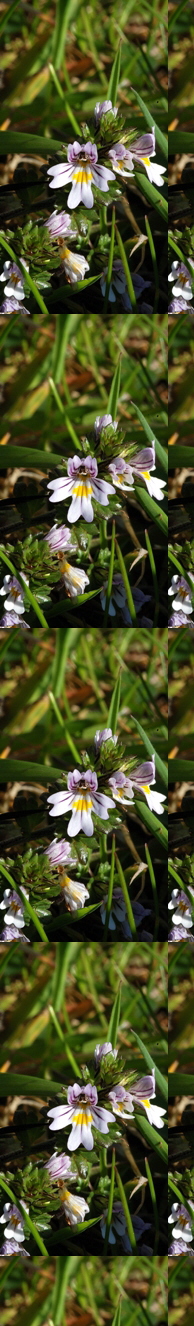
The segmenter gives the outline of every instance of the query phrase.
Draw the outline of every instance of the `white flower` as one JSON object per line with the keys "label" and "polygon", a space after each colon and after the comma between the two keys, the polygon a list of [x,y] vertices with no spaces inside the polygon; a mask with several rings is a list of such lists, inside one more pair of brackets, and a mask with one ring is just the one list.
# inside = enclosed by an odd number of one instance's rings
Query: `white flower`
{"label": "white flower", "polygon": [[191,1226],[192,1214],[194,1209],[194,1205],[192,1201],[190,1201],[191,1213],[191,1218],[189,1218],[189,1214],[183,1204],[173,1203],[171,1213],[168,1222],[173,1225],[172,1234],[174,1239],[178,1239],[181,1238],[184,1242],[189,1243],[192,1241],[192,1230]]}
{"label": "white flower", "polygon": [[93,835],[94,830],[91,812],[93,811],[101,820],[107,820],[109,808],[114,809],[114,802],[108,797],[98,791],[98,781],[96,773],[88,769],[85,774],[75,769],[73,772],[68,774],[67,783],[68,790],[49,795],[48,802],[52,807],[49,812],[52,816],[64,814],[72,810],[72,815],[68,827],[68,833],[70,837],[75,836],[81,831],[85,833],[89,837]]}
{"label": "white flower", "polygon": [[74,223],[72,227],[71,218],[68,213],[63,212],[57,213],[55,208],[49,219],[43,224],[48,228],[51,238],[62,238],[67,236],[68,239],[74,237],[77,232]]}
{"label": "white flower", "polygon": [[55,480],[51,480],[47,486],[53,491],[49,499],[52,502],[65,500],[71,496],[72,500],[68,512],[68,518],[71,523],[77,521],[81,516],[89,523],[93,522],[94,515],[92,503],[92,497],[101,505],[104,507],[108,506],[108,498],[110,493],[114,493],[114,487],[102,479],[98,478],[98,466],[95,458],[90,455],[82,459],[76,455],[69,459],[67,466],[68,478],[62,476]]}
{"label": "white flower", "polygon": [[85,902],[86,898],[89,898],[89,893],[87,889],[84,884],[79,881],[78,883],[70,878],[65,874],[61,873],[60,880],[60,886],[63,890],[65,900],[66,904],[70,911],[75,911],[85,906]]}
{"label": "white flower", "polygon": [[[172,288],[172,294],[178,298],[184,295],[184,301],[188,301],[192,300],[193,295],[191,281],[191,276],[188,269],[184,263],[177,260],[174,260],[171,269],[168,280],[173,283]],[[189,259],[191,266],[194,267],[194,262],[190,259]]]}
{"label": "white flower", "polygon": [[89,586],[89,579],[84,570],[78,567],[74,567],[67,562],[64,557],[60,567],[64,582],[66,590],[70,597],[74,597],[85,592],[85,588],[88,583]]}
{"label": "white flower", "polygon": [[165,795],[154,791],[150,785],[155,782],[155,759],[152,755],[152,760],[138,766],[136,770],[131,772],[130,779],[137,794],[138,792],[138,787],[144,794],[149,808],[160,815],[164,813],[164,808],[161,803],[165,800]]}
{"label": "white flower", "polygon": [[[20,1213],[16,1205],[13,1205],[5,1202],[3,1214],[0,1218],[0,1223],[5,1224],[4,1235],[8,1240],[14,1239],[17,1244],[23,1242],[25,1237],[23,1226],[24,1223]],[[23,1207],[28,1213],[28,1208],[25,1203],[22,1202]]]}
{"label": "white flower", "polygon": [[141,476],[144,480],[148,491],[157,501],[162,501],[164,497],[162,490],[165,486],[165,481],[153,476],[152,472],[155,468],[155,444],[153,439],[149,448],[144,449],[135,455],[134,459],[132,458],[130,463],[134,476]]}
{"label": "white flower", "polygon": [[172,922],[176,926],[183,924],[186,930],[192,928],[192,921],[191,910],[187,896],[183,891],[175,888],[173,889],[171,899],[168,905],[169,909],[173,911]]}
{"label": "white flower", "polygon": [[63,245],[64,246],[60,246],[61,262],[67,278],[72,284],[84,279],[86,271],[89,271],[89,265],[84,256],[73,252]]}
{"label": "white flower", "polygon": [[67,153],[68,163],[63,162],[52,167],[50,167],[47,173],[53,177],[49,184],[51,188],[58,188],[63,187],[70,182],[72,186],[67,200],[70,208],[77,207],[81,202],[88,208],[92,208],[94,201],[91,184],[93,183],[97,188],[103,192],[107,192],[109,188],[109,181],[115,178],[114,173],[102,165],[98,161],[98,153],[96,145],[89,141],[81,145],[75,140],[73,144],[68,145]]}
{"label": "white flower", "polygon": [[[183,608],[186,616],[191,614],[193,610],[191,596],[192,591],[184,577],[176,574],[172,578],[171,584],[169,588],[169,596],[172,596],[172,606],[175,611],[179,612]],[[194,576],[190,572],[190,578],[194,583]]]}
{"label": "white flower", "polygon": [[139,1080],[127,1091],[120,1085],[116,1086],[113,1091],[109,1092],[109,1098],[112,1104],[113,1112],[121,1115],[121,1117],[126,1118],[133,1112],[135,1104],[137,1109],[140,1104],[143,1107],[151,1124],[161,1129],[164,1125],[162,1118],[166,1111],[160,1107],[151,1105],[152,1100],[155,1096],[155,1077],[154,1073]]}
{"label": "white flower", "polygon": [[[21,271],[14,262],[6,261],[4,264],[3,272],[0,276],[0,281],[6,282],[4,292],[8,299],[14,297],[16,295],[17,302],[23,301],[24,297],[24,278]],[[28,272],[29,268],[26,262],[22,258],[23,265]]]}
{"label": "white flower", "polygon": [[89,1212],[89,1207],[87,1203],[84,1198],[80,1197],[75,1194],[73,1194],[64,1188],[61,1192],[61,1199],[66,1217],[70,1224],[71,1225],[76,1225],[76,1224],[84,1221],[86,1213]]}
{"label": "white flower", "polygon": [[71,1125],[71,1133],[67,1144],[69,1150],[76,1150],[81,1144],[89,1151],[93,1149],[94,1143],[91,1127],[92,1123],[100,1132],[104,1134],[108,1133],[108,1124],[113,1122],[113,1116],[109,1110],[105,1109],[98,1105],[98,1095],[96,1087],[91,1084],[83,1087],[76,1083],[73,1086],[68,1088],[67,1097],[68,1104],[55,1107],[48,1112],[48,1118],[53,1119],[49,1125],[50,1129],[60,1129],[65,1127]]}
{"label": "white flower", "polygon": [[70,843],[66,842],[64,839],[58,840],[55,838],[49,845],[44,854],[48,856],[50,862],[53,867],[57,866],[61,866],[65,864],[71,865],[75,865],[75,854]]}
{"label": "white flower", "polygon": [[67,1157],[65,1153],[61,1153],[60,1155],[55,1151],[48,1161],[46,1162],[44,1166],[48,1171],[50,1177],[55,1183],[58,1179],[60,1182],[65,1178],[69,1181],[75,1179],[76,1176],[74,1172],[71,1167],[71,1161],[69,1157]]}
{"label": "white flower", "polygon": [[[0,905],[0,910],[5,910],[4,923],[8,926],[13,926],[17,929],[21,929],[25,926],[24,916],[24,912],[22,904],[18,896],[16,891],[7,888],[4,892],[3,899]],[[24,896],[28,898],[26,891],[22,889]]]}
{"label": "white flower", "polygon": [[[3,585],[0,591],[0,595],[4,597],[6,595],[4,603],[4,607],[7,612],[16,612],[18,617],[25,612],[24,603],[24,598],[22,588],[15,576],[5,575]],[[23,576],[24,581],[28,584],[27,577]]]}
{"label": "white flower", "polygon": [[157,187],[162,187],[164,182],[161,177],[165,172],[165,168],[157,164],[152,162],[151,158],[156,155],[155,150],[155,130],[153,125],[151,133],[142,136],[138,138],[130,144],[130,149],[125,148],[122,143],[115,144],[113,149],[110,150],[108,154],[115,171],[117,173],[126,178],[132,174],[135,166],[143,165],[150,181],[157,185]]}

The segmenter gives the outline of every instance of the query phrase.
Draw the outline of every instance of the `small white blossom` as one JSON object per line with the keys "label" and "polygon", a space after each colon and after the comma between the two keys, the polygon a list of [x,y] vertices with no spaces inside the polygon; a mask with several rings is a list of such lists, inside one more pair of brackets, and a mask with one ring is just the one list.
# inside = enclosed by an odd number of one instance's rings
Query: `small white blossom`
{"label": "small white blossom", "polygon": [[47,173],[54,178],[48,182],[51,188],[60,188],[71,182],[71,187],[68,197],[68,206],[71,208],[77,207],[81,202],[88,208],[93,208],[94,200],[91,184],[93,184],[104,193],[108,191],[109,187],[109,180],[114,180],[114,173],[98,162],[98,153],[96,145],[90,141],[83,144],[78,143],[75,139],[73,144],[68,145],[67,154],[67,163],[63,162],[49,168]]}
{"label": "small white blossom", "polygon": [[48,1113],[48,1118],[53,1120],[49,1125],[50,1129],[58,1130],[71,1125],[71,1132],[67,1143],[69,1151],[76,1150],[81,1144],[89,1151],[93,1149],[94,1144],[92,1132],[92,1125],[104,1134],[108,1134],[108,1124],[113,1122],[113,1116],[110,1111],[98,1105],[98,1095],[96,1087],[88,1083],[84,1088],[76,1083],[73,1086],[68,1088],[67,1097],[67,1103],[53,1108]]}

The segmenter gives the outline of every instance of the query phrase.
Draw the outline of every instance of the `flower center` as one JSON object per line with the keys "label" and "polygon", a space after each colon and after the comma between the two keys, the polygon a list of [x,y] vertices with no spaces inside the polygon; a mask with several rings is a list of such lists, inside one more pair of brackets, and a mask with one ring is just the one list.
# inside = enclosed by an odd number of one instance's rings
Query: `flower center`
{"label": "flower center", "polygon": [[19,1224],[19,1219],[16,1215],[12,1214],[11,1219],[11,1226],[12,1224],[14,1228],[17,1228]]}
{"label": "flower center", "polygon": [[140,159],[145,165],[150,166],[150,161],[149,157],[145,157],[141,156]]}
{"label": "flower center", "polygon": [[150,480],[150,476],[151,477],[149,472],[147,471],[141,471],[142,478],[143,476],[145,479]]}
{"label": "flower center", "polygon": [[75,796],[73,803],[73,809],[76,809],[77,811],[86,812],[90,811],[93,805],[93,802],[91,798],[90,793],[86,794],[86,793],[80,795],[81,790],[80,788],[80,792]]}
{"label": "flower center", "polygon": [[92,1114],[89,1107],[85,1105],[80,1105],[76,1111],[73,1117],[73,1123],[76,1123],[76,1125],[83,1125],[88,1126],[88,1124],[92,1122]]}
{"label": "flower center", "polygon": [[72,177],[73,181],[79,182],[87,184],[91,181],[93,177],[92,172],[89,165],[82,159],[80,159],[79,165],[74,169]]}
{"label": "flower center", "polygon": [[142,1099],[141,1102],[143,1104],[148,1108],[152,1107],[150,1105],[150,1101],[146,1099]]}
{"label": "flower center", "polygon": [[141,790],[142,790],[149,795],[150,795],[150,787],[147,785],[141,785]]}
{"label": "flower center", "polygon": [[89,479],[84,478],[83,481],[80,474],[80,478],[75,483],[73,487],[73,495],[75,495],[84,498],[88,498],[92,494],[93,490],[92,486]]}

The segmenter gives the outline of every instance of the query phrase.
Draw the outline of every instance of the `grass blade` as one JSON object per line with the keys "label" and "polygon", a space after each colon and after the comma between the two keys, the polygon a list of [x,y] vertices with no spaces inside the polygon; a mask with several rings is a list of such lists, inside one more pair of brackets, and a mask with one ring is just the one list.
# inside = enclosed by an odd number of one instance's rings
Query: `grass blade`
{"label": "grass blade", "polygon": [[167,223],[168,221],[168,204],[165,198],[161,196],[161,195],[154,185],[151,183],[146,174],[139,170],[135,169],[135,179],[140,190],[144,195],[148,201],[159,213]]}
{"label": "grass blade", "polygon": [[107,99],[112,101],[113,108],[116,104],[117,92],[119,82],[120,72],[121,50],[120,44],[117,52],[113,66],[110,77],[108,89],[107,94]]}
{"label": "grass blade", "polygon": [[107,412],[112,414],[113,423],[116,419],[117,410],[117,406],[119,398],[120,389],[121,367],[121,362],[120,357],[118,363],[111,385],[109,398],[107,408]]}
{"label": "grass blade", "polygon": [[119,251],[123,266],[126,278],[126,283],[130,301],[132,309],[137,310],[137,305],[135,293],[131,274],[127,259],[126,251],[120,234],[116,226],[116,234]]}
{"label": "grass blade", "polygon": [[163,510],[161,511],[159,503],[157,504],[153,498],[151,497],[146,488],[141,487],[135,481],[135,491],[137,499],[139,503],[145,510],[150,519],[155,522],[167,537],[168,535],[168,519],[166,514]]}
{"label": "grass blade", "polygon": [[168,473],[168,458],[163,447],[161,445],[156,436],[153,429],[148,422],[145,416],[139,408],[135,402],[131,401],[131,402],[140,422],[148,440],[151,443],[154,439],[156,454],[165,473]]}
{"label": "grass blade", "polygon": [[124,1187],[118,1170],[116,1170],[116,1176],[119,1193],[121,1200],[126,1221],[127,1229],[131,1245],[131,1249],[132,1248],[136,1249],[136,1239],[129,1209],[126,1195]]}
{"label": "grass blade", "polygon": [[118,1030],[120,1018],[121,996],[121,991],[120,986],[113,1006],[111,1014],[108,1031],[107,1033],[108,1039],[112,1044],[113,1049],[117,1048],[116,1047]]}
{"label": "grass blade", "polygon": [[163,761],[155,749],[152,742],[147,735],[143,727],[139,723],[137,719],[133,717],[133,721],[138,730],[139,733],[148,753],[152,756],[154,753],[156,766],[158,772],[165,787],[168,788],[168,770],[165,765]]}
{"label": "grass blade", "polygon": [[156,140],[163,154],[166,161],[168,161],[168,140],[158,126],[153,118],[153,113],[149,111],[144,101],[136,90],[132,89],[134,92],[136,100],[141,109],[147,124],[151,130],[154,124]]}
{"label": "grass blade", "polygon": [[132,592],[123,556],[119,545],[116,540],[116,548],[119,565],[122,576],[126,592],[126,596],[131,620],[131,622],[136,624],[136,612],[132,594]]}
{"label": "grass blade", "polygon": [[168,1101],[168,1084],[166,1081],[164,1076],[158,1068],[155,1063],[147,1048],[137,1033],[131,1028],[131,1033],[134,1037],[144,1058],[146,1063],[149,1068],[155,1072],[155,1076],[158,1087],[165,1101]]}
{"label": "grass blade", "polygon": [[167,830],[164,825],[160,823],[153,812],[149,810],[146,802],[142,801],[138,801],[135,794],[135,802],[136,810],[138,815],[145,825],[155,837],[157,837],[166,849],[168,849],[168,834]]}
{"label": "grass blade", "polygon": [[135,1112],[135,1117],[138,1128],[142,1135],[145,1141],[147,1141],[162,1157],[166,1164],[168,1164],[168,1147],[165,1141],[152,1125],[150,1125],[146,1117]]}
{"label": "grass blade", "polygon": [[118,716],[119,712],[120,702],[121,680],[120,672],[113,692],[113,693],[110,705],[107,722],[108,725],[112,730],[113,735],[116,735],[117,723]]}

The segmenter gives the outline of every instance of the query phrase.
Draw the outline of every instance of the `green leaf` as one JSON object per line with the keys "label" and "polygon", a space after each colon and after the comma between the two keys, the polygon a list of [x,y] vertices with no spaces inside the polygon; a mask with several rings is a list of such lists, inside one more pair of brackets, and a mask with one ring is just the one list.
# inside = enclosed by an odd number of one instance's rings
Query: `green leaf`
{"label": "green leaf", "polygon": [[154,836],[158,838],[166,849],[168,848],[168,834],[167,830],[164,825],[159,822],[157,818],[142,799],[142,801],[138,801],[135,793],[135,804],[137,813],[139,817]]}
{"label": "green leaf", "polygon": [[115,1173],[115,1149],[113,1148],[112,1154],[111,1175],[110,1188],[109,1192],[108,1205],[108,1209],[106,1219],[106,1225],[104,1245],[104,1256],[106,1256],[108,1252],[109,1234],[111,1225],[112,1213],[114,1197]]}
{"label": "green leaf", "polygon": [[140,190],[144,195],[148,201],[159,213],[165,220],[168,223],[168,204],[165,198],[164,198],[150,181],[145,173],[142,171],[135,169],[135,180]]}
{"label": "green leaf", "polygon": [[165,473],[168,473],[168,457],[164,449],[161,445],[157,438],[152,426],[148,422],[145,416],[134,401],[130,401],[137,415],[148,440],[150,444],[154,441],[156,454],[161,465]]}
{"label": "green leaf", "polygon": [[134,917],[127,884],[120,860],[118,856],[116,856],[117,868],[119,879],[124,899],[127,915],[131,932],[131,933],[136,938],[136,925]]}
{"label": "green leaf", "polygon": [[124,584],[126,593],[127,602],[132,623],[136,624],[136,613],[130,582],[128,577],[127,570],[120,546],[116,539],[116,548],[118,561]]}
{"label": "green leaf", "polygon": [[109,293],[111,282],[112,270],[114,254],[115,236],[115,208],[113,205],[112,210],[112,219],[111,230],[110,245],[108,259],[108,266],[106,278],[105,292],[103,313],[105,314],[107,312],[109,299]]}
{"label": "green leaf", "polygon": [[1,759],[0,764],[0,784],[6,781],[16,781],[21,782],[25,781],[38,780],[47,786],[49,782],[59,778],[63,780],[63,770],[56,767],[38,764],[37,762],[14,759]]}
{"label": "green leaf", "polygon": [[[108,935],[109,923],[110,914],[111,914],[112,899],[114,883],[115,857],[115,835],[113,834],[112,840],[111,863],[110,875],[109,877],[108,892],[106,908],[106,914],[105,919],[104,930],[103,943],[107,940]],[[114,1039],[113,1043],[113,1048],[115,1048],[116,1041]]]}
{"label": "green leaf", "polygon": [[20,4],[20,0],[13,0],[13,1],[3,14],[0,20],[0,32],[1,34],[4,29],[4,28],[8,22],[15,10],[18,6]]}
{"label": "green leaf", "polygon": [[112,415],[113,423],[116,420],[117,408],[119,397],[120,389],[121,367],[121,359],[119,358],[118,362],[113,379],[111,385],[109,398],[107,406],[107,412]]}
{"label": "green leaf", "polygon": [[155,1076],[157,1085],[165,1101],[168,1101],[168,1084],[164,1076],[156,1065],[154,1060],[147,1048],[137,1033],[131,1028],[131,1033],[135,1039],[143,1056],[148,1067],[155,1072]]}
{"label": "green leaf", "polygon": [[120,703],[121,681],[121,677],[120,672],[113,692],[111,700],[107,721],[107,724],[112,730],[113,735],[116,735],[117,722],[119,711]]}
{"label": "green leaf", "polygon": [[183,445],[175,444],[170,446],[169,453],[169,469],[187,467],[193,466],[193,445]]}
{"label": "green leaf", "polygon": [[44,152],[47,164],[47,156],[62,150],[62,154],[64,154],[64,148],[63,143],[59,140],[55,140],[45,135],[45,137],[34,134],[22,133],[9,130],[1,130],[1,151],[3,156],[10,152],[23,153],[35,155],[39,152],[42,154]]}
{"label": "green leaf", "polygon": [[117,92],[119,82],[120,74],[121,49],[120,43],[116,54],[110,77],[107,94],[107,99],[112,101],[113,108],[116,104]]}
{"label": "green leaf", "polygon": [[169,766],[169,782],[175,783],[176,781],[180,782],[184,781],[193,783],[194,779],[194,761],[183,759],[177,759],[170,759]]}
{"label": "green leaf", "polygon": [[168,535],[168,518],[165,512],[160,509],[160,503],[157,504],[155,500],[151,497],[146,488],[141,487],[135,481],[135,492],[137,499],[140,504],[145,510],[148,515],[152,521],[154,521],[167,537]]}
{"label": "green leaf", "polygon": [[165,765],[163,761],[155,749],[153,743],[149,738],[143,727],[139,723],[137,719],[133,716],[133,722],[137,728],[139,733],[148,753],[155,756],[155,761],[157,770],[162,780],[164,785],[168,788],[168,770]]}
{"label": "green leaf", "polygon": [[136,297],[131,274],[127,258],[126,250],[121,237],[120,233],[116,226],[116,234],[119,251],[125,273],[127,289],[132,308],[132,309],[137,310],[137,304]]}
{"label": "green leaf", "polygon": [[107,1036],[108,1040],[112,1043],[113,1050],[116,1048],[118,1028],[119,1028],[120,1015],[121,999],[121,991],[120,986],[114,1002],[113,1008],[111,1014]]}
{"label": "green leaf", "polygon": [[145,103],[137,91],[137,89],[132,89],[135,93],[135,97],[141,109],[147,123],[150,129],[152,129],[154,123],[155,133],[156,139],[161,150],[166,160],[168,161],[168,141],[167,139],[156,123],[153,116],[153,111],[150,113]]}
{"label": "green leaf", "polygon": [[162,1157],[166,1164],[168,1164],[168,1148],[167,1144],[161,1135],[159,1131],[159,1134],[154,1127],[149,1123],[146,1117],[142,1115],[135,1112],[135,1118],[136,1124],[144,1139],[153,1148],[159,1153]]}
{"label": "green leaf", "polygon": [[111,596],[112,584],[114,568],[115,548],[115,522],[113,519],[112,526],[111,548],[110,555],[110,559],[108,573],[108,580],[107,584],[105,605],[104,618],[104,627],[106,627],[108,622],[109,608]]}
{"label": "green leaf", "polygon": [[[26,446],[25,444],[22,446],[18,446],[14,444],[8,444],[3,447],[1,455],[1,469],[13,466],[30,466],[34,466],[36,468],[40,465],[46,475],[47,467],[61,465],[63,468],[63,456],[58,453],[42,451],[34,445],[34,448]],[[3,430],[1,430],[1,436],[3,436]]]}
{"label": "green leaf", "polygon": [[123,1184],[118,1170],[116,1170],[117,1185],[123,1208],[125,1216],[128,1234],[129,1235],[130,1243],[132,1248],[136,1249],[136,1239],[129,1209],[128,1204],[127,1198]]}
{"label": "green leaf", "polygon": [[178,1096],[182,1098],[185,1095],[194,1095],[194,1075],[187,1073],[178,1073],[180,1072],[172,1073],[170,1069],[169,1076],[169,1098],[171,1097]]}
{"label": "green leaf", "polygon": [[73,19],[79,6],[80,0],[67,0],[66,6],[64,4],[64,0],[57,0],[56,7],[56,16],[53,40],[53,63],[56,69],[65,62],[65,43],[67,31],[72,24]]}
{"label": "green leaf", "polygon": [[169,154],[172,155],[177,154],[182,155],[182,153],[194,153],[194,132],[188,134],[188,131],[182,132],[178,130],[169,130]]}
{"label": "green leaf", "polygon": [[49,1096],[56,1095],[58,1092],[63,1093],[63,1084],[57,1081],[55,1082],[49,1079],[44,1079],[26,1074],[14,1073],[7,1073],[5,1082],[5,1075],[0,1072],[0,1096],[1,1098],[5,1096],[5,1088],[6,1090],[6,1094],[13,1095],[17,1094],[23,1096],[29,1096],[34,1095],[48,1100]]}
{"label": "green leaf", "polygon": [[[115,1313],[113,1321],[112,1326],[120,1326],[121,1322],[121,1303],[119,1302],[118,1306]],[[139,1306],[137,1311],[139,1312]]]}

